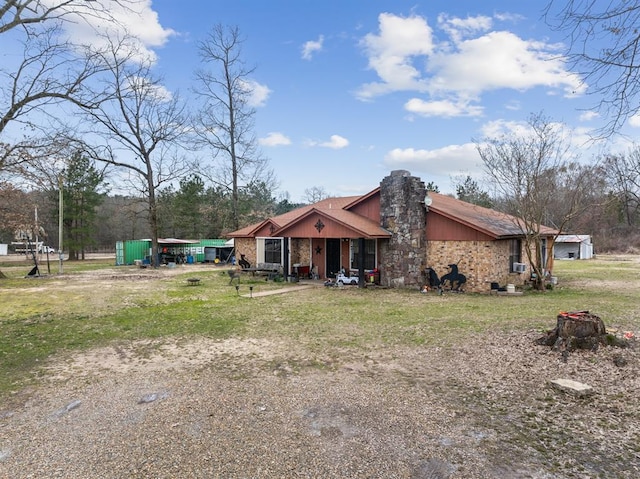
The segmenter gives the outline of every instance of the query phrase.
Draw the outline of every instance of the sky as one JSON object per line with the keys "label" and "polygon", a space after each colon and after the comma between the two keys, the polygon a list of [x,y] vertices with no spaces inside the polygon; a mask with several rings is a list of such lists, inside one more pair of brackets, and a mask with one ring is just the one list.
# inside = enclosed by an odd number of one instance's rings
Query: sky
{"label": "sky", "polygon": [[[237,26],[244,37],[243,57],[247,65],[256,67],[251,79],[254,86],[255,135],[279,182],[279,194],[287,194],[291,202],[303,201],[307,188],[320,187],[333,196],[357,195],[373,190],[391,170],[406,169],[426,182],[434,182],[443,193],[455,193],[454,178],[468,175],[481,180],[482,166],[474,141],[517,130],[533,114],[540,113],[569,127],[573,143],[585,159],[590,158],[604,147],[587,142],[590,132],[605,122],[593,108],[599,99],[586,94],[581,77],[570,70],[563,55],[566,46],[564,34],[551,29],[542,16],[546,1],[405,0],[231,0],[139,0],[136,8],[140,14],[114,12],[154,58],[154,72],[162,76],[166,89],[189,99],[195,71],[199,66],[198,44],[216,24]],[[631,121],[627,128],[632,137],[640,123]],[[606,148],[623,148],[620,143]]]}

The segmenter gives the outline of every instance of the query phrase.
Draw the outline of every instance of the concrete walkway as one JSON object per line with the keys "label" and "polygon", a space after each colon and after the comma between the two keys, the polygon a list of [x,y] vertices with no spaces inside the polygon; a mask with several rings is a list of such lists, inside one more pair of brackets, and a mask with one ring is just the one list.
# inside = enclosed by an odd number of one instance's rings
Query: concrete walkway
{"label": "concrete walkway", "polygon": [[245,298],[256,297],[260,297],[286,293],[299,291],[316,287],[323,285],[321,284],[313,284],[306,283],[295,286],[286,287],[279,289],[263,291],[241,294],[240,296]]}

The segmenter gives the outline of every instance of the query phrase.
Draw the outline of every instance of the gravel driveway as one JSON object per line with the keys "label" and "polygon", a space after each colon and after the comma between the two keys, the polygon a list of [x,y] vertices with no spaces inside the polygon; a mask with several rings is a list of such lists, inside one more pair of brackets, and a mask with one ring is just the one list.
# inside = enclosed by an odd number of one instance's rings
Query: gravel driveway
{"label": "gravel driveway", "polygon": [[[471,478],[640,478],[640,386],[638,349],[600,348],[598,352],[580,351],[565,358],[534,342],[541,333],[533,332],[479,337],[453,348],[381,349],[366,355],[346,350],[339,363],[307,354],[296,345],[247,340],[209,341],[205,340],[147,345],[132,344],[92,351],[63,359],[50,367],[49,383],[11,398],[10,404],[0,405],[0,478]],[[549,379],[570,378],[593,386],[596,394],[587,398],[576,398],[548,387]]]}

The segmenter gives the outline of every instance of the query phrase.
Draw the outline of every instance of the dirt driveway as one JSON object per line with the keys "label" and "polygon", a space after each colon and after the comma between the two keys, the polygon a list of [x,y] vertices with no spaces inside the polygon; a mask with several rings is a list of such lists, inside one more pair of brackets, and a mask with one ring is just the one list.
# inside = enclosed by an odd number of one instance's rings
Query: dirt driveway
{"label": "dirt driveway", "polygon": [[[166,344],[148,356],[139,354],[141,344],[95,350],[53,367],[49,384],[34,392],[20,408],[0,410],[0,478],[46,477],[82,478],[173,477],[462,478],[490,478],[639,477],[640,457],[638,354],[635,350],[601,351],[595,363],[590,353],[575,354],[565,363],[547,350],[531,345],[536,333],[526,335],[506,335],[489,345],[477,343],[450,350],[422,349],[383,351],[368,357],[348,357],[343,364],[320,366],[292,345],[246,340]],[[548,388],[547,380],[558,377],[581,378],[597,389],[596,396],[579,400]],[[626,367],[616,367],[616,354],[622,354]],[[487,354],[475,354],[482,347]]]}

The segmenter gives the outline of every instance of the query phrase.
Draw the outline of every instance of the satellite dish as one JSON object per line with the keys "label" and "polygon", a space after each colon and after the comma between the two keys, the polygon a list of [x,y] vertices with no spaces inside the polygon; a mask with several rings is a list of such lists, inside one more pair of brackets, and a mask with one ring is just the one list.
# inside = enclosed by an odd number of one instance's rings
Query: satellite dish
{"label": "satellite dish", "polygon": [[427,207],[431,206],[432,202],[432,198],[430,197],[428,193],[427,193],[424,199],[424,203]]}

